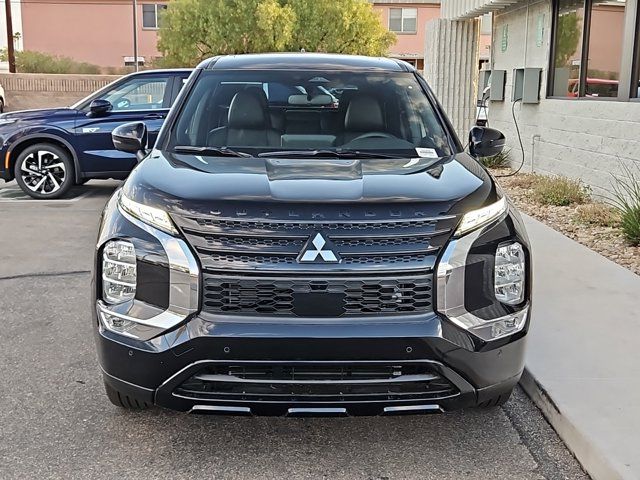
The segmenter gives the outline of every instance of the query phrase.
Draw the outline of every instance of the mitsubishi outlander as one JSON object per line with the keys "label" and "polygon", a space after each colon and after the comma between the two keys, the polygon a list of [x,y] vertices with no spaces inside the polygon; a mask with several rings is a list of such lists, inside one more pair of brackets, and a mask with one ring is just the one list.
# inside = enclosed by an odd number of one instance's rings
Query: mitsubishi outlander
{"label": "mitsubishi outlander", "polygon": [[505,403],[522,373],[531,302],[531,257],[529,243],[519,214],[477,158],[500,153],[505,137],[493,128],[473,127],[466,152],[427,83],[409,64],[394,59],[302,53],[223,56],[203,61],[191,75],[167,117],[154,145],[149,145],[145,123],[132,122],[113,131],[114,147],[138,157],[139,163],[103,212],[96,249],[92,316],[107,396],[117,406],[134,409],[156,405],[186,412],[210,414],[308,416],[387,415],[440,412],[471,406],[493,406]]}

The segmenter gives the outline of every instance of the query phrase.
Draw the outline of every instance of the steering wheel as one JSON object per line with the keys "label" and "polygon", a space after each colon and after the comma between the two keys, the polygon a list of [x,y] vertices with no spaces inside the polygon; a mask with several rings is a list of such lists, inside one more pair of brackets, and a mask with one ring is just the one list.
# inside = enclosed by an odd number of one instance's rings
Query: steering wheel
{"label": "steering wheel", "polygon": [[359,136],[351,140],[351,142],[372,138],[387,138],[396,139],[397,137],[391,134],[384,132],[370,132]]}

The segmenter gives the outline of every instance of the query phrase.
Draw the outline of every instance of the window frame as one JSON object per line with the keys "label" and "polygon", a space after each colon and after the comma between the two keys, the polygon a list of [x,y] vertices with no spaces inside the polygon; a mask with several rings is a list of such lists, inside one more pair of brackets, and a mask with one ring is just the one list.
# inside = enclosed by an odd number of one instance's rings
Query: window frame
{"label": "window frame", "polygon": [[[166,3],[144,3],[141,5],[142,9],[142,30],[159,30],[159,16],[158,14],[159,10],[168,8]],[[153,7],[154,18],[155,20],[154,22],[155,26],[145,26],[144,19],[144,13],[145,7]]]}
{"label": "window frame", "polygon": [[640,102],[640,27],[640,1],[636,0],[632,8],[635,8],[635,35],[633,53],[633,59],[630,90],[630,101]]}
{"label": "window frame", "polygon": [[640,79],[640,0],[626,0],[620,68],[620,77],[618,87],[618,95],[614,97],[586,97],[588,71],[588,60],[590,43],[591,21],[594,0],[582,0],[582,7],[584,11],[583,20],[578,97],[557,96],[553,95],[556,68],[555,64],[559,9],[560,0],[551,0],[551,33],[549,54],[546,98],[551,99],[578,101],[638,101],[638,83]]}
{"label": "window frame", "polygon": [[[418,28],[418,16],[419,12],[417,7],[389,7],[388,27],[389,31],[397,34],[404,35],[410,35],[417,34]],[[409,10],[415,11],[415,16],[416,26],[415,30],[404,30],[405,12]],[[400,19],[400,26],[401,30],[399,31],[391,29],[391,10],[401,10]]]}

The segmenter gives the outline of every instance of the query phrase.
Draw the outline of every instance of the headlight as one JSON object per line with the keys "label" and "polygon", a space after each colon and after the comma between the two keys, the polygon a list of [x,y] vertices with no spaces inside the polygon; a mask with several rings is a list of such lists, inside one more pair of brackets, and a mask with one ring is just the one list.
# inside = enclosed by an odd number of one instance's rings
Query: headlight
{"label": "headlight", "polygon": [[176,235],[178,232],[166,211],[160,209],[135,202],[124,195],[124,193],[120,193],[118,202],[120,207],[129,214],[144,222],[172,235]]}
{"label": "headlight", "polygon": [[120,240],[108,242],[103,249],[102,266],[102,274],[103,296],[104,300],[111,304],[118,304],[133,299],[135,295],[137,278],[136,261],[136,257],[134,245],[129,242]]}
{"label": "headlight", "polygon": [[523,248],[521,244],[516,242],[499,245],[496,252],[494,275],[494,286],[496,299],[504,304],[513,305],[521,304],[524,299],[525,283],[525,256]]}
{"label": "headlight", "polygon": [[502,197],[501,199],[494,203],[476,210],[471,211],[465,214],[455,232],[455,236],[461,236],[481,226],[488,224],[502,215],[507,209],[506,197]]}

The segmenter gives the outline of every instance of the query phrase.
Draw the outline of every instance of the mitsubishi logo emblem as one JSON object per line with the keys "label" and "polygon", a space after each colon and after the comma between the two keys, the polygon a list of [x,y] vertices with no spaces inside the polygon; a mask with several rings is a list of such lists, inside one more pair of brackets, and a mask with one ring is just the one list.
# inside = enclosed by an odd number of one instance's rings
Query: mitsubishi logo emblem
{"label": "mitsubishi logo emblem", "polygon": [[299,263],[337,263],[341,260],[332,249],[327,239],[325,239],[321,233],[316,233],[304,247],[298,259]]}

